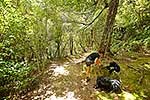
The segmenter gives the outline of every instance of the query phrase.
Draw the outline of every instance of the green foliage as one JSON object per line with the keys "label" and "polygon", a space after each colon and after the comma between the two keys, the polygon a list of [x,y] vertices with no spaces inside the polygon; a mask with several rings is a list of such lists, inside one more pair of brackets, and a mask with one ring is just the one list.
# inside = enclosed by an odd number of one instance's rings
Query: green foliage
{"label": "green foliage", "polygon": [[146,48],[150,49],[150,37],[146,38],[144,41],[144,45],[145,43]]}
{"label": "green foliage", "polygon": [[[47,39],[44,38],[46,37],[40,34],[33,34],[34,30],[32,26],[35,21],[33,16],[30,16],[31,12],[32,14],[32,10],[30,7],[30,2],[25,0],[20,1],[18,5],[17,6],[17,2],[9,0],[2,0],[4,1],[0,1],[1,8],[0,17],[0,45],[0,92],[1,96],[0,97],[7,96],[14,93],[21,91],[26,91],[27,88],[32,88],[30,87],[31,83],[36,79],[34,77],[29,75],[36,69],[41,69],[37,66],[42,66],[46,64],[47,62],[46,60],[48,55],[46,49],[47,51],[46,47],[48,46]],[[27,5],[29,6],[24,6]]]}
{"label": "green foliage", "polygon": [[[12,84],[12,83],[16,85],[18,84],[19,84],[19,80],[22,80],[29,75],[27,74],[31,72],[29,71],[32,71],[32,67],[31,66],[29,67],[25,64],[23,62],[21,63],[17,63],[5,61],[1,61],[0,63],[1,69],[1,74],[0,72],[1,76],[1,82],[0,82],[2,86],[6,87],[5,86],[5,85],[8,86],[10,85],[8,84]],[[18,80],[18,83],[16,84],[15,81],[17,82]],[[8,85],[6,85],[7,83]]]}
{"label": "green foliage", "polygon": [[[148,27],[147,27],[141,32],[136,32],[136,34],[131,34],[133,35],[129,36],[127,40],[124,40],[123,37],[120,41],[120,37],[122,37],[118,35],[120,35],[119,31],[118,33],[114,33],[113,44],[111,49],[116,52],[120,50],[124,50],[138,52],[143,52],[145,48],[146,49],[149,49],[149,44],[150,28]],[[127,32],[125,34],[127,35],[129,31],[125,31]]]}
{"label": "green foliage", "polygon": [[[25,90],[30,87],[29,85],[33,82],[35,78],[31,75],[33,71],[39,71],[50,61],[48,60],[57,57],[62,57],[68,54],[69,49],[69,45],[70,45],[68,41],[70,36],[69,34],[76,33],[71,30],[78,30],[78,26],[74,28],[75,24],[70,24],[68,29],[64,29],[65,26],[64,21],[67,20],[62,14],[68,14],[68,8],[65,8],[64,3],[68,7],[73,7],[77,11],[81,11],[83,4],[85,8],[84,11],[88,8],[84,2],[76,1],[66,1],[66,2],[58,0],[30,1],[32,0],[19,0],[15,1],[11,0],[1,0],[0,3],[0,75],[1,75],[0,93],[4,94],[2,96],[6,96],[10,94]],[[90,7],[93,2],[92,2],[88,2]],[[78,39],[76,39],[76,40],[78,44]],[[2,91],[6,91],[5,93]],[[74,39],[74,34],[73,37]]]}
{"label": "green foliage", "polygon": [[[116,17],[116,25],[114,29],[113,38],[113,45],[112,49],[116,51],[118,51],[114,49],[118,49],[115,47],[119,44],[118,43],[122,45],[120,47],[125,50],[126,49],[128,51],[133,51],[135,52],[142,51],[143,48],[148,49],[149,47],[149,39],[150,33],[149,22],[149,18],[148,9],[150,6],[147,0],[138,0],[136,1],[128,0],[126,1],[121,1],[120,4],[118,13]],[[120,29],[124,28],[123,29],[125,30],[118,30]],[[115,45],[116,43],[117,45]]]}
{"label": "green foliage", "polygon": [[[62,57],[70,54],[69,52],[72,44],[73,52],[77,53],[84,50],[90,46],[91,40],[91,29],[95,30],[94,31],[94,45],[97,49],[99,46],[99,40],[101,39],[103,31],[106,18],[106,9],[101,15],[91,26],[88,26],[86,30],[82,30],[86,25],[79,24],[80,22],[87,23],[91,22],[93,18],[94,19],[104,6],[104,2],[101,0],[15,0],[1,0],[0,3],[0,94],[3,93],[3,96],[6,96],[17,91],[22,91],[29,87],[32,82],[34,83],[35,79],[32,74],[33,71],[39,71],[48,63],[50,59],[57,57]],[[112,52],[116,53],[121,50],[133,51],[137,52],[142,50],[143,48],[150,49],[150,42],[149,11],[150,6],[148,0],[138,0],[136,1],[132,0],[120,1],[119,10],[116,19],[116,28],[125,28],[124,35],[122,35],[122,31],[116,30],[113,34],[112,49],[111,47]]]}

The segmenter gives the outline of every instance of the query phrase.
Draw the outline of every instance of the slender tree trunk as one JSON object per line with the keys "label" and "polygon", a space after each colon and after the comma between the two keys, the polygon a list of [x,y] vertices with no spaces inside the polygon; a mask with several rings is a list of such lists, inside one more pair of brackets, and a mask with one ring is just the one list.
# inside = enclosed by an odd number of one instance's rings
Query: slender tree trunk
{"label": "slender tree trunk", "polygon": [[93,48],[94,38],[94,29],[92,29],[91,32],[91,36],[90,47]]}
{"label": "slender tree trunk", "polygon": [[70,54],[73,55],[73,36],[71,32],[70,35]]}
{"label": "slender tree trunk", "polygon": [[45,28],[45,32],[46,36],[45,34],[46,37],[48,33],[48,7],[47,9],[48,5],[46,1],[47,0],[43,0],[44,4],[44,9],[43,10],[45,17],[44,15],[45,21],[44,25],[45,24],[44,26]]}
{"label": "slender tree trunk", "polygon": [[60,42],[58,42],[57,45],[57,56],[60,57]]}
{"label": "slender tree trunk", "polygon": [[106,22],[103,34],[101,42],[100,49],[101,49],[105,50],[102,52],[104,53],[110,50],[111,42],[111,37],[112,33],[113,25],[115,21],[115,17],[117,13],[117,9],[119,1],[120,0],[111,0],[110,5],[109,3],[109,8]]}

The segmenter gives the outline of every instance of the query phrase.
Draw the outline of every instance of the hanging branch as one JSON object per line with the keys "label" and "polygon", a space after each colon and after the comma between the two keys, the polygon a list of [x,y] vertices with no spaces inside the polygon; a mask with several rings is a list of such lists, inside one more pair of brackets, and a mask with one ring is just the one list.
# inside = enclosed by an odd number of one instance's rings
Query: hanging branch
{"label": "hanging branch", "polygon": [[90,26],[101,14],[104,10],[104,9],[108,8],[105,6],[97,16],[88,24],[85,24],[89,26]]}
{"label": "hanging branch", "polygon": [[80,22],[76,21],[68,21],[68,23],[75,23],[85,25],[87,27],[91,25],[93,22],[94,24],[94,22],[102,13],[108,6],[109,8],[108,3],[105,3],[105,6],[94,19],[89,23]]}
{"label": "hanging branch", "polygon": [[105,6],[104,7],[101,11],[93,20],[94,21],[92,21],[88,24],[86,25],[90,26],[101,14],[107,7],[109,7],[108,3],[105,2]]}

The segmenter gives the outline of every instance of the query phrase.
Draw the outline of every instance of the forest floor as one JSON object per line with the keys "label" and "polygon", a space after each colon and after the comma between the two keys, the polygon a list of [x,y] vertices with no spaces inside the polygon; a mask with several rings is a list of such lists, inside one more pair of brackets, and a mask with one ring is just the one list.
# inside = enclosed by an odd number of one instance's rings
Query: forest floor
{"label": "forest floor", "polygon": [[[96,78],[93,77],[87,84],[85,81],[85,77],[83,73],[83,66],[86,64],[81,63],[89,53],[85,53],[85,54],[75,57],[67,58],[67,60],[63,61],[57,60],[53,61],[45,70],[43,74],[38,87],[32,91],[31,91],[26,94],[21,96],[18,100],[144,100],[139,98],[145,98],[145,100],[150,100],[147,94],[150,93],[150,89],[147,87],[150,87],[150,75],[147,75],[148,72],[144,71],[141,75],[141,72],[138,73],[140,67],[136,65],[149,66],[150,68],[150,56],[148,55],[138,55],[134,56],[130,55],[130,57],[126,56],[126,57],[119,56],[115,57],[115,58],[121,67],[120,77],[121,77],[124,92],[120,95],[112,93],[111,94],[107,94],[103,92],[99,92],[92,87],[94,87]],[[132,67],[132,66],[136,66],[137,67]]]}

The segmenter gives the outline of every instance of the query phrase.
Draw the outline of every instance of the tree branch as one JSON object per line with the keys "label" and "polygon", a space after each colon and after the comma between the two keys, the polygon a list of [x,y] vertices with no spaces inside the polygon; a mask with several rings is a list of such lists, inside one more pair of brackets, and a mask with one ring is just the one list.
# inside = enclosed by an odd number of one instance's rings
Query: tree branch
{"label": "tree branch", "polygon": [[87,27],[94,23],[94,22],[101,14],[108,6],[105,6],[94,19],[89,23],[80,22],[76,21],[66,21],[69,23],[75,23],[85,25]]}
{"label": "tree branch", "polygon": [[104,10],[105,9],[108,7],[104,7],[98,15],[88,24],[86,25],[90,26],[101,14]]}

